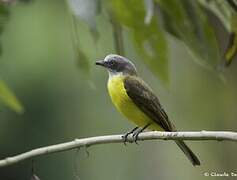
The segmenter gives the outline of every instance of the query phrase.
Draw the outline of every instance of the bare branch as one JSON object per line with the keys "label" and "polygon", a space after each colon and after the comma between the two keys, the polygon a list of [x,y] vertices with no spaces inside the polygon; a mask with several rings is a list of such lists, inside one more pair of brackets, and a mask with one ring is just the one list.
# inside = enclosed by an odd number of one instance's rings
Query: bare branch
{"label": "bare branch", "polygon": [[[83,147],[87,147],[92,145],[101,144],[119,143],[123,143],[123,140],[122,135],[108,135],[106,136],[102,136],[92,137],[88,138],[76,139],[73,141],[68,142],[49,146],[39,148],[11,157],[6,158],[2,160],[0,160],[0,167],[2,167],[10,165],[15,164],[24,160],[38,156],[48,154],[59,152],[66,151],[77,148]],[[237,141],[237,132],[219,131],[211,131],[189,132],[159,132],[153,131],[151,132],[145,132],[140,134],[139,136],[139,140],[152,140],[156,139],[169,140],[178,140],[176,139],[183,140],[216,140],[220,141],[224,140],[233,141]],[[132,142],[133,140],[131,136],[129,136],[128,139],[129,142]]]}

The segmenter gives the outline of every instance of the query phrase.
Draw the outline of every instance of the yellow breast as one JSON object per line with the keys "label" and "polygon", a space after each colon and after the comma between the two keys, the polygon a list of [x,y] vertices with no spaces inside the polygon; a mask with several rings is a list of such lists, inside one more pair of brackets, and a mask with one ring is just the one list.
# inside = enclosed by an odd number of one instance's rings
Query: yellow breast
{"label": "yellow breast", "polygon": [[151,128],[154,130],[159,130],[160,128],[145,114],[136,106],[127,94],[125,87],[124,89],[124,85],[123,81],[125,77],[120,75],[112,77],[108,80],[108,90],[113,103],[120,112],[127,117],[127,119],[131,121],[140,127],[143,127],[149,123],[153,124],[151,126]]}

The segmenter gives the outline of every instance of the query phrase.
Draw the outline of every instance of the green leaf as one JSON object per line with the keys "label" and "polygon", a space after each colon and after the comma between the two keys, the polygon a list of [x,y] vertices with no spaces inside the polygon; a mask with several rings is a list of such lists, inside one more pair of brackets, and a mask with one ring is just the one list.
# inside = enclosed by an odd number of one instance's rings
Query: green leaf
{"label": "green leaf", "polygon": [[198,1],[202,6],[210,11],[218,17],[221,22],[228,32],[232,31],[231,30],[231,21],[232,13],[230,5],[229,5],[227,0],[198,0]]}
{"label": "green leaf", "polygon": [[190,51],[191,53],[195,55],[193,59],[199,64],[203,65],[204,67],[211,68],[216,68],[220,61],[220,57],[219,50],[215,34],[213,30],[208,21],[207,17],[202,8],[197,1],[184,0],[180,1],[174,0],[156,0],[161,8],[164,20],[165,29],[171,34],[183,42]]}
{"label": "green leaf", "polygon": [[24,110],[22,105],[19,100],[18,100],[14,94],[1,79],[0,81],[0,101],[2,102],[6,105],[13,110],[18,113],[23,113]]}
{"label": "green leaf", "polygon": [[229,66],[236,55],[237,53],[237,1],[229,0],[224,1],[222,0],[208,0],[210,1],[204,0],[199,0],[198,2],[204,7],[216,15],[216,17],[220,20],[222,24],[229,33],[230,33],[227,47],[225,51],[224,56],[225,59],[224,64],[225,66]]}
{"label": "green leaf", "polygon": [[147,18],[149,23],[144,23],[146,16],[146,12],[143,1],[131,0],[112,0],[111,4],[114,14],[118,22],[124,26],[128,27],[133,38],[134,45],[138,53],[145,64],[149,67],[152,72],[156,75],[164,82],[168,82],[168,67],[167,48],[167,44],[165,36],[157,21],[157,19],[153,18]]}
{"label": "green leaf", "polygon": [[230,36],[227,49],[226,49],[225,53],[224,57],[225,55],[225,66],[229,66],[237,53],[237,33],[234,33],[234,32],[230,34]]}
{"label": "green leaf", "polygon": [[227,49],[226,49],[224,57],[225,57],[225,66],[229,66],[234,58],[237,54],[237,13],[234,13],[236,14],[232,16],[231,30],[230,37],[228,43]]}

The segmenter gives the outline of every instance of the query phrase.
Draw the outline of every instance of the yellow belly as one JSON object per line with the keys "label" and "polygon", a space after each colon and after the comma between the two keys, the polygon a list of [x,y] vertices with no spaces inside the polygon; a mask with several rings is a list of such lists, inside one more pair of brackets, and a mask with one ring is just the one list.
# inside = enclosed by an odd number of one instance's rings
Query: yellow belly
{"label": "yellow belly", "polygon": [[132,101],[128,95],[127,96],[126,90],[124,87],[123,81],[124,77],[122,76],[114,76],[108,80],[108,90],[113,103],[120,112],[130,121],[136,124],[137,126],[142,127],[146,126],[148,123],[151,124],[148,128],[148,129],[155,130],[162,130],[158,124],[157,124],[152,120],[136,106],[136,104]]}

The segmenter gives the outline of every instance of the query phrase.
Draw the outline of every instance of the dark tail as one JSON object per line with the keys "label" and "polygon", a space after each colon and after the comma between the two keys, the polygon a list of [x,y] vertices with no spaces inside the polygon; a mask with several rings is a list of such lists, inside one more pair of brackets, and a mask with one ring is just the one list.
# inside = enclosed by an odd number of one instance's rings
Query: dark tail
{"label": "dark tail", "polygon": [[175,141],[175,142],[184,153],[194,166],[199,166],[200,164],[200,162],[196,155],[192,152],[192,151],[183,141],[179,140]]}

